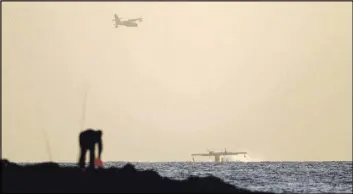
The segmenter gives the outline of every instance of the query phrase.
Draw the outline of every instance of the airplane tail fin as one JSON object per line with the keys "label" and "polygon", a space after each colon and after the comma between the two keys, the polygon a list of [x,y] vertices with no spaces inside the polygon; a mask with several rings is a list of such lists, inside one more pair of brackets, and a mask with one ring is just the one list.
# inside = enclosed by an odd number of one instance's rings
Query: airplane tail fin
{"label": "airplane tail fin", "polygon": [[114,20],[117,28],[118,24],[121,24],[121,21],[118,15],[116,14],[114,14],[114,17],[113,22]]}

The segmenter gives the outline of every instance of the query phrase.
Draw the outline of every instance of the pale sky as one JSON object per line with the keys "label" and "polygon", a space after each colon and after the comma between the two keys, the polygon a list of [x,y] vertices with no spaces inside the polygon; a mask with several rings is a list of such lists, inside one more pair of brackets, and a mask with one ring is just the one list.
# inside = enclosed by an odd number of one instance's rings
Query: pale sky
{"label": "pale sky", "polygon": [[[46,161],[50,160],[45,141],[45,132],[47,133],[52,159],[58,162],[76,162],[78,158],[78,135],[81,129],[84,90],[88,87],[87,109],[84,127],[103,129],[104,150],[102,157],[103,161],[191,161],[190,154],[204,152],[208,149],[216,151],[247,151],[253,160],[284,161],[352,160],[352,2],[177,2],[21,2],[4,2],[2,6],[2,157],[12,161],[25,162]],[[114,27],[113,17],[115,13],[124,19],[143,17],[137,28]]]}

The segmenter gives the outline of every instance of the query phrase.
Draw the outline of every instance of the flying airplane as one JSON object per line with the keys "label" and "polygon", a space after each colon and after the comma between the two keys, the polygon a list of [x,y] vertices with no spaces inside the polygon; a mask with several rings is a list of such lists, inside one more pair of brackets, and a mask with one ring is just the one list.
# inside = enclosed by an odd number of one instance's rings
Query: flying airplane
{"label": "flying airplane", "polygon": [[193,158],[193,162],[194,160],[194,156],[210,156],[208,157],[214,156],[215,158],[215,162],[222,162],[222,156],[233,155],[244,155],[245,158],[247,153],[248,152],[227,152],[226,148],[224,152],[216,152],[208,150],[208,153],[196,154],[192,154]]}
{"label": "flying airplane", "polygon": [[118,28],[118,25],[126,26],[127,27],[136,27],[139,25],[136,23],[137,21],[142,22],[142,18],[130,19],[124,21],[120,20],[123,18],[118,18],[120,17],[116,14],[114,14],[114,18],[116,18],[111,21],[115,21],[115,28]]}

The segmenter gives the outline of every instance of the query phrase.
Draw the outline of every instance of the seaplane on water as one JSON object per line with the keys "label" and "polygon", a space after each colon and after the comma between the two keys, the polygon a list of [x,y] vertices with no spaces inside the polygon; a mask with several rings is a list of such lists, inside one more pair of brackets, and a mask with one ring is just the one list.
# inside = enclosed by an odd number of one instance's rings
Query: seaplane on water
{"label": "seaplane on water", "polygon": [[140,17],[141,18],[132,19],[124,20],[124,21],[120,19],[124,19],[122,18],[118,18],[120,17],[116,14],[114,14],[114,19],[111,21],[115,21],[115,28],[118,28],[119,24],[120,25],[128,27],[136,27],[138,26],[137,21],[142,22],[142,18]]}
{"label": "seaplane on water", "polygon": [[223,161],[223,156],[236,155],[243,155],[245,159],[246,157],[247,152],[227,152],[226,148],[224,152],[216,152],[208,150],[208,153],[196,154],[192,154],[193,161],[195,161],[194,158],[196,156],[210,156],[208,157],[214,156],[215,158],[214,162],[223,162],[224,160]]}

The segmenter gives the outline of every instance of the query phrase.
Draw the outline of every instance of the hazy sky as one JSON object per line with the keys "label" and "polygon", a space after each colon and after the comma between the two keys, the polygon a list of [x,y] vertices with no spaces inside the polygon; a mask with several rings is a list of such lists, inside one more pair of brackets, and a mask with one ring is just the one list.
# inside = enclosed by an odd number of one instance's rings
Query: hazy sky
{"label": "hazy sky", "polygon": [[[45,139],[46,131],[53,160],[76,162],[78,157],[78,135],[81,129],[84,92],[88,87],[87,109],[84,127],[103,128],[104,147],[103,160],[136,161],[172,161],[191,160],[190,154],[209,150],[247,151],[253,160],[352,160],[352,2],[346,2],[219,2],[124,2],[72,2],[4,2],[2,9],[2,156],[11,160],[24,162],[49,160]],[[114,27],[113,17],[115,13],[124,19],[144,17],[138,28]]]}

